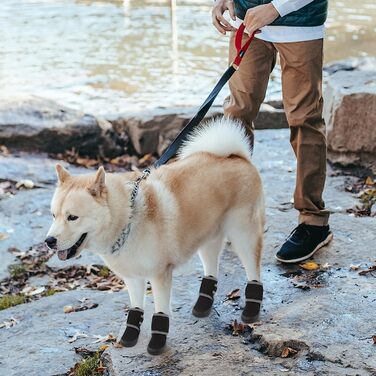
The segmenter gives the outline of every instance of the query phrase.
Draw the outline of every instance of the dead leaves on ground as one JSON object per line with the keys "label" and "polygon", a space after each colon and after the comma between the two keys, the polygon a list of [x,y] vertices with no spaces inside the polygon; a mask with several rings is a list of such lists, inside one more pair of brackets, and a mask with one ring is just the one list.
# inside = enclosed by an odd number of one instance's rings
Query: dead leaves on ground
{"label": "dead leaves on ground", "polygon": [[14,195],[19,191],[32,189],[37,188],[38,188],[32,180],[28,179],[22,179],[18,181],[11,180],[7,179],[1,179],[0,177],[0,199],[6,197],[8,197]]}
{"label": "dead leaves on ground", "polygon": [[235,318],[230,324],[228,324],[226,329],[230,331],[233,336],[237,336],[242,335],[246,333],[250,333],[249,334],[253,331],[253,328],[247,324],[243,324],[242,322],[238,322]]}
{"label": "dead leaves on ground", "polygon": [[103,364],[102,359],[102,355],[106,348],[102,349],[103,345],[97,350],[91,350],[81,347],[75,348],[75,352],[84,359],[80,362],[76,363],[66,374],[66,376],[89,375],[95,376],[100,375],[108,374],[107,367]]}
{"label": "dead leaves on ground", "polygon": [[[105,336],[97,335],[93,335],[89,336],[88,334],[78,331],[77,331],[73,334],[68,336],[69,338],[67,342],[72,343],[82,338],[88,338],[90,337],[95,340],[91,342],[94,344],[101,343],[111,343],[115,344],[116,342],[116,337],[112,334],[111,333]],[[109,346],[105,345],[102,345],[101,348],[106,348]]]}
{"label": "dead leaves on ground", "polygon": [[6,233],[0,232],[0,241],[5,240],[10,236]]}
{"label": "dead leaves on ground", "polygon": [[291,357],[297,354],[298,352],[298,351],[290,347],[284,347],[282,351],[281,356],[282,358],[286,358]]}
{"label": "dead leaves on ground", "polygon": [[98,307],[98,304],[96,303],[91,302],[88,298],[84,298],[78,301],[80,301],[80,304],[75,306],[68,305],[63,308],[64,313],[67,313],[78,312],[93,309]]}
{"label": "dead leaves on ground", "polygon": [[[43,296],[47,296],[52,295],[57,292],[86,288],[104,291],[116,292],[121,290],[125,287],[123,281],[112,273],[108,268],[100,265],[76,266],[71,266],[64,268],[52,268],[47,265],[47,261],[53,256],[54,252],[49,250],[44,243],[33,246],[25,252],[15,248],[8,249],[20,262],[11,268],[11,276],[0,281],[0,294],[4,295],[17,294],[22,293],[27,297],[27,301],[38,299]],[[42,286],[33,286],[30,282],[30,278],[35,277],[44,277],[49,276],[48,282]]]}
{"label": "dead leaves on ground", "polygon": [[362,270],[358,272],[358,274],[364,276],[362,275],[370,274],[374,277],[376,277],[376,264],[369,266],[368,269]]}
{"label": "dead leaves on ground", "polygon": [[316,270],[320,268],[320,265],[312,261],[310,261],[300,264],[299,265],[302,269],[307,270]]}
{"label": "dead leaves on ground", "polygon": [[19,323],[19,322],[16,318],[12,317],[11,318],[0,323],[0,329],[4,329],[2,328],[8,329],[12,327],[13,327]]}
{"label": "dead leaves on ground", "polygon": [[75,149],[66,151],[65,153],[60,153],[56,155],[51,155],[51,157],[66,161],[71,164],[87,168],[96,168],[102,165],[104,166],[106,170],[112,172],[128,170],[135,170],[146,167],[152,164],[157,159],[151,154],[147,154],[140,158],[136,156],[127,154],[122,155],[111,159],[99,157],[95,158],[88,158],[79,156]]}
{"label": "dead leaves on ground", "polygon": [[319,288],[326,287],[327,283],[327,278],[330,273],[331,265],[327,263],[322,265],[318,264],[313,261],[309,261],[299,264],[299,268],[295,267],[291,270],[280,274],[285,277],[289,278],[294,287],[304,290],[308,290],[312,288]]}
{"label": "dead leaves on ground", "polygon": [[240,289],[238,288],[233,290],[227,294],[225,300],[223,301],[234,300],[238,300],[240,297]]}
{"label": "dead leaves on ground", "polygon": [[376,180],[369,176],[365,179],[362,179],[355,183],[347,186],[345,190],[352,193],[355,193],[357,197],[360,201],[361,205],[357,205],[353,208],[347,209],[347,212],[356,216],[376,216],[376,212],[373,208],[374,205],[376,205]]}
{"label": "dead leaves on ground", "polygon": [[362,268],[362,263],[356,264],[351,264],[349,268],[352,271],[358,271],[358,274],[362,276],[368,275],[369,274],[373,276],[374,277],[376,277],[376,260],[374,264],[367,267],[367,269],[364,269],[360,270],[361,266]]}

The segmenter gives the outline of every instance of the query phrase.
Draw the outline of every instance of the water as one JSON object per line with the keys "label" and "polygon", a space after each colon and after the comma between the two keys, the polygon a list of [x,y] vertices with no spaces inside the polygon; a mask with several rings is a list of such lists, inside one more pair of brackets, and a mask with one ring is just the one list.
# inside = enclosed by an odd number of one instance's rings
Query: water
{"label": "water", "polygon": [[[132,0],[128,1],[48,0],[0,0],[0,95],[32,94],[50,98],[68,106],[96,114],[121,113],[140,111],[157,107],[186,106],[199,105],[227,66],[227,56],[228,37],[220,36],[211,24],[211,2],[206,0],[178,1],[176,7],[172,7],[169,1]],[[325,52],[326,62],[352,56],[361,56],[376,53],[376,5],[374,0],[331,1],[330,5]],[[278,67],[273,73],[266,98],[273,99],[280,97],[279,73]],[[226,95],[224,91],[218,100],[219,104]]]}

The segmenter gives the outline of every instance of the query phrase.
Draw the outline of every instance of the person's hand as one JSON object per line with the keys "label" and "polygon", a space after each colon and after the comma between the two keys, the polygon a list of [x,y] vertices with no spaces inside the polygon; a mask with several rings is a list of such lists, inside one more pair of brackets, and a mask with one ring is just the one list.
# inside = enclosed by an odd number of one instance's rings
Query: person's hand
{"label": "person's hand", "polygon": [[245,17],[244,22],[246,29],[250,35],[257,30],[273,22],[279,15],[279,14],[275,7],[270,3],[261,5],[248,9]]}
{"label": "person's hand", "polygon": [[231,19],[236,20],[233,0],[216,0],[213,7],[212,12],[212,22],[218,31],[224,35],[226,34],[226,31],[231,31],[236,30],[223,16],[224,12],[228,9]]}

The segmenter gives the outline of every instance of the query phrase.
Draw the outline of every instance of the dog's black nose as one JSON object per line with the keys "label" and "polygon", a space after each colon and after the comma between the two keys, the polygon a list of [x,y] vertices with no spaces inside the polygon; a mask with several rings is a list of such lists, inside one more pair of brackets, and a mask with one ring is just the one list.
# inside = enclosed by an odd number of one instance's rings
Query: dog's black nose
{"label": "dog's black nose", "polygon": [[50,237],[52,236],[45,238],[45,242],[49,248],[53,248],[56,247],[57,241],[58,240],[54,237]]}

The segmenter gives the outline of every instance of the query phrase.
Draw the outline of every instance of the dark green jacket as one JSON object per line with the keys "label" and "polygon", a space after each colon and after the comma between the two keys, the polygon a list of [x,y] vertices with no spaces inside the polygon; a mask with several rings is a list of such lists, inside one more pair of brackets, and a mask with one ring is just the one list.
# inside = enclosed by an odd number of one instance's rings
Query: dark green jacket
{"label": "dark green jacket", "polygon": [[[327,16],[328,0],[313,0],[312,2],[303,7],[296,11],[292,12],[288,14],[283,17],[279,17],[270,25],[287,26],[318,26],[324,24]],[[248,9],[259,5],[266,4],[271,2],[271,0],[234,0],[236,14],[240,19],[244,19],[246,12]]]}

